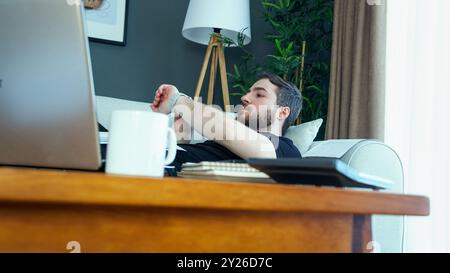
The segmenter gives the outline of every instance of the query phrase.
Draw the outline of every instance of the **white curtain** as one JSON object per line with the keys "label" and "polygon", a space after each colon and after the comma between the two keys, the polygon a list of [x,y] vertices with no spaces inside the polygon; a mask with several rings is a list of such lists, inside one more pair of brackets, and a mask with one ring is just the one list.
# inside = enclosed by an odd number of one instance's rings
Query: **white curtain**
{"label": "white curtain", "polygon": [[399,152],[404,165],[405,175],[405,193],[429,196],[431,203],[431,217],[410,217],[406,218],[404,252],[450,252],[450,59],[450,0],[388,0],[387,71],[386,102],[386,142]]}

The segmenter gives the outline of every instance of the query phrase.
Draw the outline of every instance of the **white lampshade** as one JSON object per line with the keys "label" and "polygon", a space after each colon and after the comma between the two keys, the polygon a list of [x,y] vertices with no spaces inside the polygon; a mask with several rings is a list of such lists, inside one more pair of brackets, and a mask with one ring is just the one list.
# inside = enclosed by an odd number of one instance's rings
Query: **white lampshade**
{"label": "white lampshade", "polygon": [[231,39],[237,42],[237,35],[242,32],[245,36],[244,44],[250,43],[251,39],[250,8],[250,0],[190,0],[189,6],[182,31],[182,35],[187,39],[194,42],[206,45],[208,45],[212,33],[214,28],[221,29],[221,34],[226,37]]}

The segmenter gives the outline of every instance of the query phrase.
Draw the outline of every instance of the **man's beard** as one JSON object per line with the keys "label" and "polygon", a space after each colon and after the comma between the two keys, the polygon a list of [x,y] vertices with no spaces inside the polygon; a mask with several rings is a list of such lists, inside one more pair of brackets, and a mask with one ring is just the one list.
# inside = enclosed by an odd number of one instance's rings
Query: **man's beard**
{"label": "man's beard", "polygon": [[266,115],[262,115],[258,112],[249,113],[249,112],[242,114],[245,116],[241,117],[238,117],[238,121],[242,122],[244,125],[254,130],[258,131],[262,129],[268,129],[272,124],[273,119],[271,111],[268,108],[267,111]]}

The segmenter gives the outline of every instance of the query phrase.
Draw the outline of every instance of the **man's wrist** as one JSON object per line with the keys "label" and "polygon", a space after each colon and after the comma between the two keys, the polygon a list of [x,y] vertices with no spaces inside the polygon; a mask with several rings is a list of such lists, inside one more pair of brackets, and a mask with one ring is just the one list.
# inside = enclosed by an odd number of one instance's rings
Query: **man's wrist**
{"label": "man's wrist", "polygon": [[185,94],[180,92],[178,92],[170,98],[169,105],[170,112],[173,112],[174,109],[181,97],[182,99],[183,97],[189,100],[192,100],[192,98]]}
{"label": "man's wrist", "polygon": [[186,114],[186,111],[191,112],[193,111],[193,99],[187,95],[182,93],[180,93],[172,110],[173,114],[174,112],[176,116],[177,115],[183,116],[183,114]]}
{"label": "man's wrist", "polygon": [[190,103],[192,100],[193,99],[189,96],[183,93],[179,93],[175,100],[172,110],[173,111],[176,106],[184,104],[190,104]]}
{"label": "man's wrist", "polygon": [[179,100],[180,102],[180,99],[191,101],[192,99],[191,97],[183,93],[179,93],[179,95],[176,101],[175,105],[179,104],[178,103]]}
{"label": "man's wrist", "polygon": [[175,106],[177,102],[180,97],[180,93],[178,91],[177,93],[170,97],[168,105],[169,107],[169,112],[172,113]]}

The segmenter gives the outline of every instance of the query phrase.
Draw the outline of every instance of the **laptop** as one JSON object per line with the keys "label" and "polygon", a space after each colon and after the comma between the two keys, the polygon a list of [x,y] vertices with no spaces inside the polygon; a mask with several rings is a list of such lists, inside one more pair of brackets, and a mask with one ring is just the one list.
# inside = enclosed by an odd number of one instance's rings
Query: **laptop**
{"label": "laptop", "polygon": [[88,42],[84,22],[84,8],[77,1],[57,0],[0,0],[0,165],[28,166],[71,169],[98,170],[102,165],[95,108],[95,95]]}

